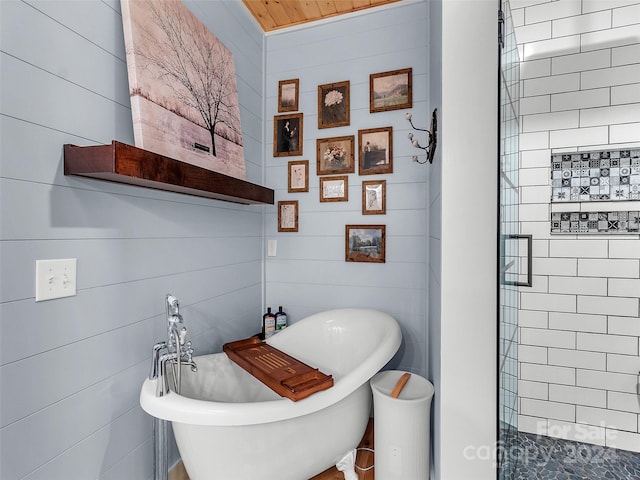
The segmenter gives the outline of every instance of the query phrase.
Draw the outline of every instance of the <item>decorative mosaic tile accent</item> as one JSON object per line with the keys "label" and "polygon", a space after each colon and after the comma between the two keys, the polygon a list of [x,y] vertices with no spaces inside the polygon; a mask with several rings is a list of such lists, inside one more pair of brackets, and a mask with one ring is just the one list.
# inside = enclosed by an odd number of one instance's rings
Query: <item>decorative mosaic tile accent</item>
{"label": "decorative mosaic tile accent", "polygon": [[614,233],[627,234],[640,234],[640,211],[616,211],[612,212],[551,212],[551,233],[573,233],[577,234],[592,233],[599,233],[610,234]]}
{"label": "decorative mosaic tile accent", "polygon": [[623,480],[640,479],[640,454],[608,447],[537,435],[519,432],[504,444],[506,452],[503,470],[509,473],[500,476],[501,480],[580,480],[584,479],[595,480]]}
{"label": "decorative mosaic tile accent", "polygon": [[559,153],[551,155],[551,172],[552,202],[640,200],[640,149],[622,149],[601,151],[566,153]]}

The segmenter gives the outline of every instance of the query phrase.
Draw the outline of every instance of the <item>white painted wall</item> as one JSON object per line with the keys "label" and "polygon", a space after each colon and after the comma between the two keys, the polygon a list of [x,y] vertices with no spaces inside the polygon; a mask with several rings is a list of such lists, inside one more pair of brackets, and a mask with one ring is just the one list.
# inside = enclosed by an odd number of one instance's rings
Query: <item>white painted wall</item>
{"label": "white painted wall", "polygon": [[[472,1],[446,0],[442,3],[442,53],[441,146],[442,182],[440,196],[434,200],[441,203],[441,230],[439,239],[441,255],[439,287],[441,291],[439,326],[432,327],[439,331],[439,370],[437,374],[436,401],[436,478],[444,480],[475,479],[494,479],[496,474],[493,460],[481,454],[493,451],[496,439],[497,337],[496,283],[497,273],[497,94],[498,88],[497,1]],[[437,314],[429,319],[438,322]]]}
{"label": "white painted wall", "polygon": [[427,214],[428,228],[428,267],[427,271],[428,299],[428,377],[434,385],[435,392],[432,404],[431,436],[431,462],[432,478],[439,479],[441,470],[440,459],[442,450],[441,441],[441,399],[440,390],[442,385],[441,372],[441,315],[442,293],[441,283],[442,277],[441,257],[442,243],[442,147],[441,143],[442,115],[442,49],[441,45],[442,29],[442,0],[429,1],[429,34],[430,38],[429,53],[430,77],[429,110],[438,109],[438,129],[436,133],[438,140],[434,160],[429,169],[429,194]]}
{"label": "white painted wall", "polygon": [[[516,36],[521,52],[521,198],[520,217],[523,233],[533,234],[533,288],[521,288],[520,333],[519,429],[640,452],[640,414],[636,394],[637,374],[640,370],[639,344],[640,340],[640,236],[634,235],[551,235],[549,221],[550,179],[550,158],[552,153],[640,146],[640,1],[565,0],[557,2],[542,0],[511,0]],[[602,204],[605,211],[618,209],[611,201]]]}

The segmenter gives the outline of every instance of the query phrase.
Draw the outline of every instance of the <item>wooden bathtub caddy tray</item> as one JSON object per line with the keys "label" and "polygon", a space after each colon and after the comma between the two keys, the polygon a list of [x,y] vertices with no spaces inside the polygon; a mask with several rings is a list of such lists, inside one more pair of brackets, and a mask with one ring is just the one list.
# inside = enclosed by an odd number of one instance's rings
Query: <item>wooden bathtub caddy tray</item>
{"label": "wooden bathtub caddy tray", "polygon": [[255,337],[223,344],[223,350],[228,356],[232,360],[245,370],[281,396],[297,401],[307,397],[316,392],[328,389],[333,386],[333,379],[331,375],[327,375],[305,364]]}

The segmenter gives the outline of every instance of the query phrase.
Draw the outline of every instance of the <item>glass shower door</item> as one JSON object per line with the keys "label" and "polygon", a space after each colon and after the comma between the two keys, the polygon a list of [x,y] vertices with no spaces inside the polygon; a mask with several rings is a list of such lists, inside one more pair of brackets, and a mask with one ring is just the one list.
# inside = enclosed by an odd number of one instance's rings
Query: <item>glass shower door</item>
{"label": "glass shower door", "polygon": [[[519,58],[508,1],[502,2],[500,15],[501,25],[499,88],[499,180],[499,261],[498,356],[498,403],[499,479],[511,479],[515,468],[514,459],[509,458],[509,452],[517,433],[518,407],[517,403],[518,351],[518,285],[526,284],[521,277],[521,271],[525,269],[530,273],[530,265],[522,265],[522,254],[520,229],[518,213],[519,205],[518,173],[519,165]],[[526,249],[530,252],[530,239]]]}

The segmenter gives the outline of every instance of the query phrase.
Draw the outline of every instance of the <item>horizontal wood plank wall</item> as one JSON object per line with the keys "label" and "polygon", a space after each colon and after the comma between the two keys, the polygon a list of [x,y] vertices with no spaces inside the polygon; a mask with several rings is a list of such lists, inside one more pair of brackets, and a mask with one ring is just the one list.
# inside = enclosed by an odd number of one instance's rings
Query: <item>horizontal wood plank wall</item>
{"label": "horizontal wood plank wall", "polygon": [[[274,308],[283,304],[292,322],[317,311],[341,307],[372,307],[392,314],[402,325],[404,341],[394,366],[426,376],[427,210],[429,166],[414,164],[410,156],[421,153],[410,145],[407,135],[411,129],[404,116],[410,111],[417,126],[427,127],[431,116],[428,110],[428,10],[427,1],[399,2],[388,8],[289,32],[271,34],[266,37],[266,156],[267,184],[276,191],[276,200],[299,200],[299,233],[277,233],[277,207],[267,207],[265,230],[267,239],[278,241],[277,257],[268,257],[266,263],[266,303]],[[359,176],[357,172],[348,175],[349,189],[348,202],[319,202],[319,178],[316,172],[316,138],[354,135],[357,150],[358,130],[393,126],[393,174]],[[304,114],[303,154],[295,157],[273,157],[273,116],[277,114],[278,81],[298,78],[300,87],[299,111]],[[413,68],[413,109],[369,113],[369,75],[408,67]],[[386,224],[386,264],[345,263],[345,224]],[[350,126],[317,129],[317,85],[346,81],[350,82]],[[361,181],[378,179],[387,181],[387,215],[361,215]],[[309,160],[309,192],[289,194],[287,190],[287,165],[290,160]]]}
{"label": "horizontal wood plank wall", "polygon": [[[0,310],[0,438],[2,443],[0,477],[13,480],[111,479],[136,480],[152,478],[151,418],[138,407],[139,388],[148,371],[152,345],[165,337],[164,294],[177,294],[197,354],[219,350],[224,342],[248,336],[259,330],[262,300],[262,207],[237,205],[206,199],[62,175],[62,144],[86,145],[110,143],[112,139],[134,143],[119,1],[47,2],[0,1],[2,41],[0,59],[2,72],[0,128],[2,132],[0,192],[1,273]],[[239,3],[229,2],[187,3],[235,54],[248,181],[263,183],[262,92],[263,35]],[[34,303],[35,263],[36,259],[78,258],[78,292],[76,297]]]}

